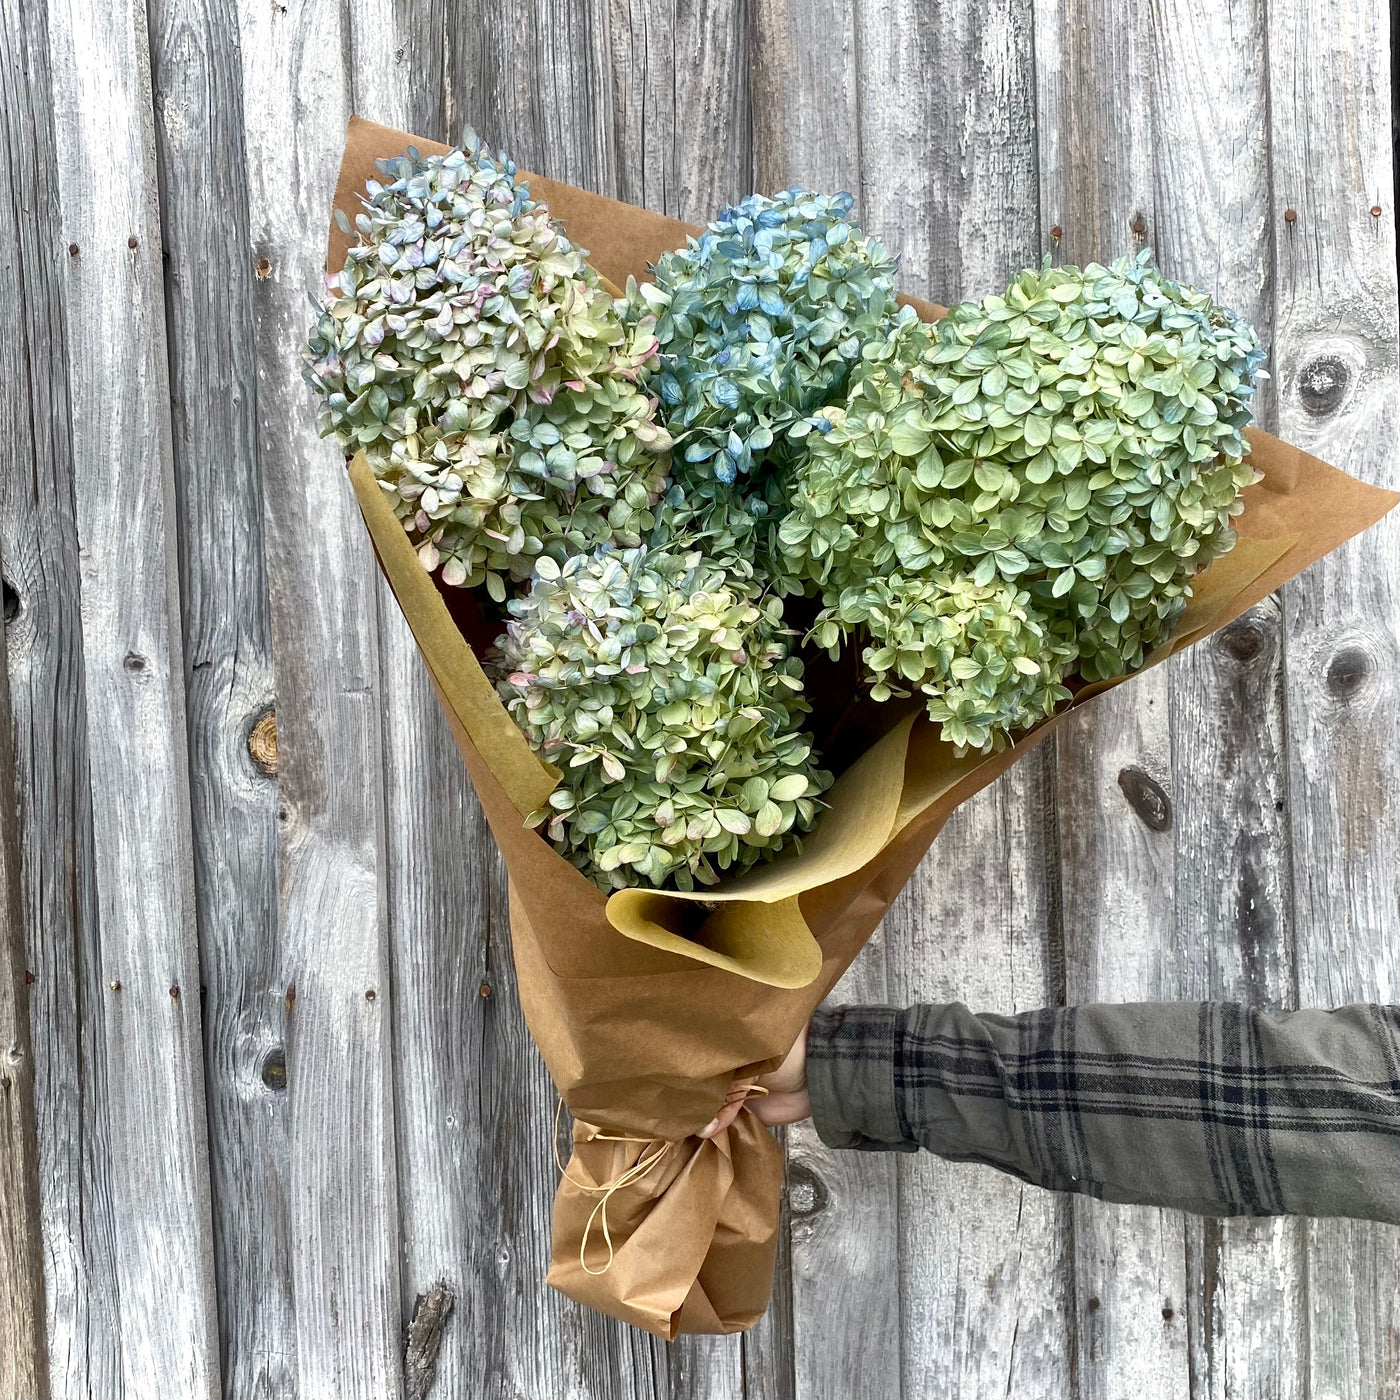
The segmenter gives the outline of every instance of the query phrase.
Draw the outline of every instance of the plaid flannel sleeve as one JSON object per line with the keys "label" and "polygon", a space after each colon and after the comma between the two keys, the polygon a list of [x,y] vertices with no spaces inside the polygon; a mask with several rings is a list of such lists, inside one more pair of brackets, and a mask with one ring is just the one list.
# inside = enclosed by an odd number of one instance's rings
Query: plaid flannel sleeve
{"label": "plaid flannel sleeve", "polygon": [[1400,1007],[1360,1004],[1331,1011],[1261,1012],[1233,1002],[1094,1005],[1009,1015],[975,1015],[959,1003],[895,1008],[842,1006],[817,1010],[807,1040],[808,1081],[817,1133],[831,1147],[914,1152],[919,1146],[951,1160],[984,1163],[1049,1189],[1079,1192],[1110,1201],[1174,1207],[1210,1215],[1300,1214],[1356,1217],[1400,1223]]}

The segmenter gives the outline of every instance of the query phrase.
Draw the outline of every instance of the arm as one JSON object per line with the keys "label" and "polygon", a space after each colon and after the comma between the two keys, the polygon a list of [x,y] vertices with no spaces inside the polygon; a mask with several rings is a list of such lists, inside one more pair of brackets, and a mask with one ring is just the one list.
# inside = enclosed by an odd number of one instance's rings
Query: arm
{"label": "arm", "polygon": [[1008,1016],[974,1015],[961,1005],[827,1008],[815,1012],[807,1039],[807,1085],[818,1135],[831,1147],[909,1151],[922,1147],[952,1160],[982,1162],[1049,1189],[1080,1192],[1108,1200],[1175,1207],[1210,1215],[1334,1214],[1400,1222],[1400,1007],[1372,1006],[1269,1014],[1232,1003],[1086,1006]]}

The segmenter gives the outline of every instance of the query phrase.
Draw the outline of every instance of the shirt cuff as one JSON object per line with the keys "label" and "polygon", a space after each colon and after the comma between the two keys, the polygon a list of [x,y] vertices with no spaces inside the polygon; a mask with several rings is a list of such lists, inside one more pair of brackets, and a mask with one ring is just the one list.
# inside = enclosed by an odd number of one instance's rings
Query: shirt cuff
{"label": "shirt cuff", "polygon": [[903,1011],[884,1006],[839,1006],[816,1009],[807,1035],[806,1072],[814,1126],[821,1141],[830,1148],[882,1151],[917,1151],[920,1144],[912,1139],[900,1112],[895,1082],[903,1039]]}

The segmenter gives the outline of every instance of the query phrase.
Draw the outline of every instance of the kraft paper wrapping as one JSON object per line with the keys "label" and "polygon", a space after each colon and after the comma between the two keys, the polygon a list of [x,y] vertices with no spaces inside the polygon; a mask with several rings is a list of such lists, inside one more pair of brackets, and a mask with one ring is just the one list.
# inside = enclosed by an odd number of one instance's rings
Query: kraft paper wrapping
{"label": "kraft paper wrapping", "polygon": [[[583,1303],[668,1339],[682,1332],[728,1333],[750,1327],[767,1308],[776,1247],[783,1160],[775,1141],[751,1113],[708,1142],[693,1134],[714,1116],[734,1080],[775,1069],[812,1013],[858,952],[955,808],[1054,731],[1067,709],[1000,754],[959,759],[923,717],[905,717],[850,764],[826,798],[830,805],[803,850],[699,894],[630,890],[607,897],[522,821],[552,790],[559,773],[536,757],[511,721],[363,459],[355,458],[349,474],[383,569],[409,621],[509,872],[513,951],[526,1023],[575,1122],[573,1152],[555,1201],[550,1284]],[[1252,460],[1264,478],[1246,492],[1238,547],[1200,576],[1184,620],[1150,665],[1228,624],[1314,561],[1371,525],[1400,500],[1262,432],[1251,430]],[[697,230],[680,222],[539,177],[524,176],[607,280],[619,286]],[[352,118],[334,205],[353,216],[376,158],[447,147]],[[668,1142],[658,1165],[606,1202],[611,1264],[595,1212],[603,1188]],[[338,271],[350,240],[332,224],[326,267]],[[1089,703],[1112,682],[1083,688],[1069,708]],[[942,309],[905,297],[929,320]]]}

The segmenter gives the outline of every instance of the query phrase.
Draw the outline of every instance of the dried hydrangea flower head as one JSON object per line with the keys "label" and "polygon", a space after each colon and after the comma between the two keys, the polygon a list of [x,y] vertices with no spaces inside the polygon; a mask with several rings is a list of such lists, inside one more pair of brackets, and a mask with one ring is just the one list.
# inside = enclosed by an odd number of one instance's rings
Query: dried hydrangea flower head
{"label": "dried hydrangea flower head", "polygon": [[562,566],[542,557],[529,593],[510,602],[512,618],[491,662],[499,693],[532,746],[565,774],[545,809],[532,816],[563,854],[605,888],[672,882],[682,890],[715,883],[721,871],[740,872],[812,827],[828,777],[814,766],[810,738],[798,728],[808,707],[801,693],[802,666],[781,623],[781,601],[734,581],[697,551],[604,548],[590,555],[571,556]]}
{"label": "dried hydrangea flower head", "polygon": [[824,612],[815,629],[816,639],[836,652],[844,635],[857,629],[870,641],[862,653],[874,700],[909,695],[911,685],[925,698],[927,714],[942,725],[941,736],[956,745],[958,753],[998,750],[1054,712],[1058,704],[1072,696],[1064,681],[1074,669],[1077,653],[1072,626],[1040,612],[1026,591],[999,579],[979,584],[968,573],[937,572],[878,576],[842,595]]}
{"label": "dried hydrangea flower head", "polygon": [[327,277],[327,300],[305,347],[306,379],[322,398],[321,429],[348,453],[362,450],[429,568],[453,586],[486,583],[494,598],[504,599],[506,578],[527,578],[535,558],[545,552],[558,559],[610,539],[635,544],[652,524],[651,505],[663,488],[669,442],[643,384],[657,357],[652,319],[625,320],[580,251],[516,176],[516,167],[503,155],[494,155],[469,133],[465,146],[443,155],[408,154],[378,163],[383,179],[370,182],[343,270]]}
{"label": "dried hydrangea flower head", "polygon": [[[664,367],[654,381],[668,428],[678,442],[674,474],[693,498],[718,501],[721,515],[732,506],[761,517],[785,506],[780,467],[792,456],[792,439],[807,432],[806,416],[840,392],[865,340],[881,330],[895,306],[893,286],[896,264],[880,241],[865,236],[851,215],[852,196],[789,190],[771,198],[753,194],[723,213],[683,249],[661,256],[650,284],[628,284],[633,314],[654,314]],[[744,521],[737,514],[724,528],[744,534]]]}
{"label": "dried hydrangea flower head", "polygon": [[1243,433],[1263,355],[1252,329],[1201,292],[1165,279],[1144,255],[1106,267],[1044,267],[1022,273],[1004,295],[953,307],[945,320],[924,326],[905,311],[887,337],[868,346],[843,402],[822,411],[830,430],[811,437],[811,450],[797,470],[791,511],[778,531],[785,567],[824,594],[823,639],[846,635],[876,603],[875,580],[885,575],[968,577],[980,587],[1014,583],[1046,624],[1069,624],[1078,652],[1077,672],[1086,680],[1113,677],[1141,666],[1148,651],[1168,635],[1186,605],[1192,575],[1234,545],[1230,519],[1243,508],[1239,493],[1255,479]]}

